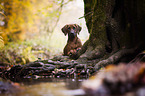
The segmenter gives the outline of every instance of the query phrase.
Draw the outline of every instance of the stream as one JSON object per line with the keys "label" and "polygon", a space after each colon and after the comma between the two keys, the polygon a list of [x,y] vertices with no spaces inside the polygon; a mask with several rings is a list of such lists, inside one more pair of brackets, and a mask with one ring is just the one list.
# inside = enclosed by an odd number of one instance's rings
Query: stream
{"label": "stream", "polygon": [[62,78],[42,78],[34,79],[30,78],[32,79],[25,79],[21,80],[18,82],[16,83],[20,84],[21,90],[21,91],[10,93],[5,94],[1,94],[0,96],[84,96],[84,93],[82,89],[80,89],[81,87],[81,82],[87,79],[80,79],[76,78],[78,79]]}
{"label": "stream", "polygon": [[[5,80],[1,82],[0,89],[1,89],[0,94],[2,96],[85,96],[85,93],[81,87],[81,85],[82,81],[86,80],[89,76],[95,72],[93,67],[92,66],[92,62],[85,62],[85,63],[68,59],[68,57],[64,56],[60,56],[62,57],[57,57],[51,60],[42,60],[31,62],[27,64],[23,65],[14,65],[11,67],[7,67],[4,65],[2,65],[0,66],[1,70],[0,74],[2,78],[8,80],[6,82]],[[14,85],[16,87],[10,86],[14,84]],[[10,81],[10,83],[8,82],[8,81]],[[19,88],[14,88],[17,87]]]}
{"label": "stream", "polygon": [[[94,65],[94,61],[90,62],[90,61],[85,62],[85,60],[79,61],[77,61],[71,60],[66,57],[57,58],[50,60],[38,60],[24,65],[20,65],[6,66],[1,64],[0,69],[1,69],[0,74],[1,78],[0,79],[0,96],[145,96],[145,86],[144,88],[145,80],[145,63],[143,62],[138,63],[128,64],[123,63],[118,65],[111,65],[97,72],[92,66]],[[87,79],[90,77],[89,81]]]}

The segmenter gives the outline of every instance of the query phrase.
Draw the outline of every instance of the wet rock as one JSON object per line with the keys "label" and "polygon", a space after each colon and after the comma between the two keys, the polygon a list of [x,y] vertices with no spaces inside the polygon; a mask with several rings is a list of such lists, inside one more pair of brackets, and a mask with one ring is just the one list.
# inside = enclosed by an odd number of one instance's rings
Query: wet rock
{"label": "wet rock", "polygon": [[73,77],[74,75],[74,69],[72,68],[73,69],[68,69],[66,70],[62,69],[58,69],[52,73],[56,74],[55,75],[55,77]]}
{"label": "wet rock", "polygon": [[87,81],[84,81],[82,85],[83,89],[85,90],[86,94],[94,96],[110,96],[114,95],[116,96],[118,95],[128,93],[126,92],[134,90],[140,86],[144,85],[145,83],[145,63],[136,63],[132,64],[127,64],[129,65],[124,64],[120,64],[117,66],[111,65],[106,68],[106,69]]}
{"label": "wet rock", "polygon": [[75,70],[78,74],[79,73],[84,69],[86,69],[86,64],[79,64],[75,66]]}
{"label": "wet rock", "polygon": [[5,95],[9,93],[15,93],[21,91],[20,88],[21,87],[12,82],[3,80],[4,79],[0,78],[0,94],[5,94]]}
{"label": "wet rock", "polygon": [[145,86],[143,87],[138,89],[135,95],[138,96],[144,96],[145,94]]}
{"label": "wet rock", "polygon": [[55,61],[59,61],[63,62],[64,61],[68,61],[69,57],[70,56],[65,56],[59,55],[61,56],[56,56],[51,60]]}
{"label": "wet rock", "polygon": [[46,70],[48,69],[44,69],[42,70],[36,70],[32,75],[44,76],[48,76],[52,75],[52,71]]}
{"label": "wet rock", "polygon": [[23,69],[28,70],[42,70],[44,68],[42,67],[26,67]]}
{"label": "wet rock", "polygon": [[67,75],[71,75],[74,74],[74,68],[70,68],[72,69],[67,69],[66,72]]}
{"label": "wet rock", "polygon": [[86,73],[91,74],[92,74],[96,72],[95,68],[91,66],[89,66],[87,67],[87,71],[90,71]]}
{"label": "wet rock", "polygon": [[62,63],[64,64],[60,64],[58,68],[61,69],[66,69],[70,66],[72,65],[68,63]]}
{"label": "wet rock", "polygon": [[[89,68],[87,64],[79,64],[79,62],[78,61],[69,59],[68,56],[58,56],[54,57],[54,59],[46,60],[38,60],[34,62],[29,63],[25,65],[15,65],[9,70],[5,70],[5,71],[1,73],[1,77],[14,78],[25,78],[29,77],[29,78],[37,75],[39,76],[43,76],[60,77],[72,77],[76,76],[80,75],[78,76],[85,78],[83,77],[87,78],[90,74],[90,72],[95,72],[91,70],[94,70],[90,68]],[[55,60],[57,61],[54,61]]]}
{"label": "wet rock", "polygon": [[57,66],[50,64],[44,64],[44,67],[54,67],[55,68]]}
{"label": "wet rock", "polygon": [[44,66],[44,63],[40,62],[33,62],[25,65],[28,67],[40,67]]}
{"label": "wet rock", "polygon": [[85,78],[89,77],[90,73],[90,69],[87,68],[87,64],[79,64],[75,66],[75,72],[78,77]]}
{"label": "wet rock", "polygon": [[0,65],[0,75],[2,75],[3,71],[7,70],[9,67],[8,65],[2,65],[5,63],[1,64]]}
{"label": "wet rock", "polygon": [[44,67],[46,68],[42,70],[53,71],[54,71],[55,67]]}
{"label": "wet rock", "polygon": [[47,63],[50,64],[54,64],[54,61],[50,60],[48,60]]}

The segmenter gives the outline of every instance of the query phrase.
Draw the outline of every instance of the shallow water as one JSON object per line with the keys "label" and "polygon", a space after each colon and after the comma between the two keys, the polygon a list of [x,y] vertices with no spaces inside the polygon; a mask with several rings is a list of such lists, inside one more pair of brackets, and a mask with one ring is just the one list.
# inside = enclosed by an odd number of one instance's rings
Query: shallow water
{"label": "shallow water", "polygon": [[81,85],[81,82],[85,80],[86,79],[74,79],[62,78],[64,79],[58,78],[40,78],[36,79],[24,79],[20,81],[19,82],[21,87],[21,91],[16,92],[9,94],[1,94],[1,96],[72,96],[76,95],[83,96],[84,94],[83,90],[80,89]]}

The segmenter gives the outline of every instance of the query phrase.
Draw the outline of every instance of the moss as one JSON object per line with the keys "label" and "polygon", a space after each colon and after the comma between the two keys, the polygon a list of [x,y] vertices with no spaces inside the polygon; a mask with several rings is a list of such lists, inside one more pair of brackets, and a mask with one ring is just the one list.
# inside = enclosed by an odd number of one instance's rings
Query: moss
{"label": "moss", "polygon": [[100,47],[100,45],[104,46],[106,41],[107,41],[106,38],[106,30],[105,23],[106,19],[105,8],[105,2],[106,0],[101,1],[97,0],[95,0],[94,5],[92,9],[93,9],[92,18],[91,22],[92,20],[90,27],[91,25],[91,29],[89,30],[90,32],[90,36],[89,41],[90,39],[90,46],[91,44],[94,48],[99,45]]}

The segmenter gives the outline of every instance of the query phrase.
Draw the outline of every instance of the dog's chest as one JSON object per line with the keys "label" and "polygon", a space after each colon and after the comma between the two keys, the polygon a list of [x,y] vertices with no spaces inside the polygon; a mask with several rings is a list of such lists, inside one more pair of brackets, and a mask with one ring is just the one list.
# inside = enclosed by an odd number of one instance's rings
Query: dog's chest
{"label": "dog's chest", "polygon": [[78,40],[74,40],[72,43],[72,41],[68,42],[68,43],[72,50],[73,49],[78,47]]}
{"label": "dog's chest", "polygon": [[78,46],[77,42],[71,42],[70,45],[71,49],[73,49],[77,47]]}

